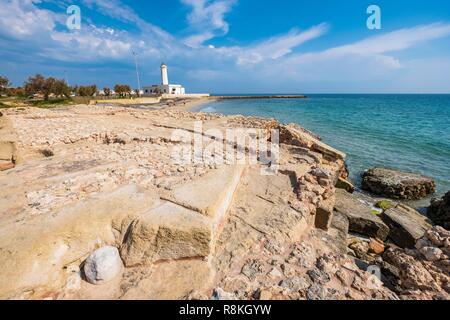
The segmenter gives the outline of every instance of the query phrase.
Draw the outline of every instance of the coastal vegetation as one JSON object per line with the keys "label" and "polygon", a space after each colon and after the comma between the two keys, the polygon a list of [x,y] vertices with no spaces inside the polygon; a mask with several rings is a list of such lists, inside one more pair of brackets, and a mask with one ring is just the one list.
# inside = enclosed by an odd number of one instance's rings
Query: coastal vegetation
{"label": "coastal vegetation", "polygon": [[1,76],[0,77],[0,94],[4,94],[2,93],[6,92],[7,88],[10,86],[10,82],[8,78]]}
{"label": "coastal vegetation", "polygon": [[132,90],[130,86],[128,85],[121,84],[117,84],[114,88],[114,90],[120,97],[124,97],[128,95],[131,95]]}
{"label": "coastal vegetation", "polygon": [[392,208],[393,207],[394,207],[393,203],[387,200],[382,200],[378,202],[377,201],[376,206],[384,211],[385,211]]}
{"label": "coastal vegetation", "polygon": [[61,97],[70,98],[70,88],[64,80],[59,80],[52,77],[46,78],[39,74],[35,76],[28,78],[24,85],[24,89],[27,96],[36,96],[38,95],[43,96],[44,100],[49,100],[50,96],[57,97]]}
{"label": "coastal vegetation", "polygon": [[95,85],[81,86],[75,86],[72,91],[77,96],[86,97],[90,97],[94,96],[98,93],[98,89],[96,85],[94,84]]}
{"label": "coastal vegetation", "polygon": [[103,91],[106,97],[109,97],[111,94],[111,89],[108,87],[104,87]]}
{"label": "coastal vegetation", "polygon": [[108,87],[104,87],[101,91],[96,84],[69,86],[66,80],[52,77],[46,77],[40,74],[28,77],[21,87],[13,87],[11,82],[7,76],[0,76],[0,108],[21,107],[29,105],[42,108],[50,108],[61,105],[68,105],[78,103],[88,103],[91,97],[98,97],[118,98],[131,97],[134,95],[139,95],[139,89],[133,90],[128,84],[116,84],[113,90]]}
{"label": "coastal vegetation", "polygon": [[380,215],[381,213],[378,211],[374,209],[370,211],[372,212],[371,213],[376,216]]}

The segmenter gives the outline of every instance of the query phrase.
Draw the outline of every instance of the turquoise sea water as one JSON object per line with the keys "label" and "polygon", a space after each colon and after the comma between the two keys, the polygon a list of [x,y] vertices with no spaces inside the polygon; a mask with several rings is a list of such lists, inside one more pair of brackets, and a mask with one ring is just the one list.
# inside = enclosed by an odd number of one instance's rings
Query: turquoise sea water
{"label": "turquoise sea water", "polygon": [[347,160],[352,180],[358,185],[362,171],[375,166],[379,166],[420,173],[433,177],[438,185],[438,196],[450,190],[450,95],[308,95],[308,99],[240,100],[224,100],[202,105],[199,110],[205,112],[214,112],[226,114],[236,114],[271,117],[285,123],[296,123],[320,135],[324,142],[348,154]]}

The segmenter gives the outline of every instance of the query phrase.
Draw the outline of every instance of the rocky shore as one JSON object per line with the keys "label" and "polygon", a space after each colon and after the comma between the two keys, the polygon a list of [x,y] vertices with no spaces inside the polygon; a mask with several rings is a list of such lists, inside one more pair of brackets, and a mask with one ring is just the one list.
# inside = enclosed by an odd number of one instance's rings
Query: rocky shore
{"label": "rocky shore", "polygon": [[[402,203],[375,200],[358,193],[347,179],[344,154],[323,143],[318,137],[296,125],[288,125],[269,119],[188,112],[184,104],[150,110],[108,105],[98,106],[81,105],[54,109],[21,108],[3,110],[0,119],[0,292],[0,299],[307,299],[312,300],[335,299],[448,299],[450,290],[449,263],[449,232],[421,214]],[[258,141],[267,145],[271,151],[267,154],[259,147],[251,145],[243,151],[255,155],[256,162],[230,162],[228,156],[212,147],[218,142],[235,150],[241,147],[225,133],[231,130],[247,130],[249,138],[260,132]],[[186,163],[174,161],[174,150],[189,150],[201,141],[201,155],[211,154],[207,160]],[[448,198],[433,203],[434,216],[446,217]],[[404,195],[422,195],[422,190],[432,191],[428,184],[417,191],[402,190]],[[279,132],[279,145],[270,133]],[[192,141],[176,132],[194,136]],[[273,150],[279,150],[279,158],[273,158]],[[195,130],[200,121],[204,131]]]}
{"label": "rocky shore", "polygon": [[435,183],[431,178],[421,175],[412,173],[402,172],[390,169],[380,168],[374,168],[366,171],[362,177],[362,188],[375,194],[384,196],[395,199],[410,200],[417,200],[422,199],[432,194],[436,191],[436,187]]}

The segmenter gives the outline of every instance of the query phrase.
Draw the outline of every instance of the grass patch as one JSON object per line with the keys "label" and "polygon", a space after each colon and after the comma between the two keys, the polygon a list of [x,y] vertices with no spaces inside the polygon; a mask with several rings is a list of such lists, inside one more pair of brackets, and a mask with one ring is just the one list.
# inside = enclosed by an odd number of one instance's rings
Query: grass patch
{"label": "grass patch", "polygon": [[69,105],[73,104],[73,100],[71,99],[66,99],[62,98],[60,99],[38,100],[32,100],[27,103],[29,103],[33,106],[43,108],[49,108],[58,106],[63,105]]}
{"label": "grass patch", "polygon": [[382,214],[378,211],[376,210],[371,210],[371,212],[372,214],[378,216]]}
{"label": "grass patch", "polygon": [[376,203],[376,207],[377,207],[385,211],[389,209],[394,207],[394,204],[391,202],[387,200],[382,200]]}

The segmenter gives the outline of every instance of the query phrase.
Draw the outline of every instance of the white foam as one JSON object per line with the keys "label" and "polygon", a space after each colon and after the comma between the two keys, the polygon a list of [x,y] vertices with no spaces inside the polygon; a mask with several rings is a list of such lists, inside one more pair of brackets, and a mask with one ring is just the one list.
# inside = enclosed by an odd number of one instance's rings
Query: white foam
{"label": "white foam", "polygon": [[216,109],[214,107],[208,106],[210,107],[206,107],[201,110],[201,112],[211,113],[216,112]]}

